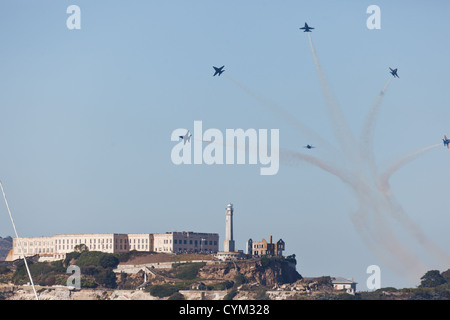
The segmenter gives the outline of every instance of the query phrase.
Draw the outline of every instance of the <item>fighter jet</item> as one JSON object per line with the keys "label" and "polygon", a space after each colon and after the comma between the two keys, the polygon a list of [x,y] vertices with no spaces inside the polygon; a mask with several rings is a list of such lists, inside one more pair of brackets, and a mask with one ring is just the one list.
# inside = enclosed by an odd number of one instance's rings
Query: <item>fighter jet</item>
{"label": "fighter jet", "polygon": [[183,136],[179,136],[180,139],[183,139],[184,143],[185,145],[187,140],[189,143],[190,141],[190,139],[192,135],[189,135],[189,129],[186,134]]}
{"label": "fighter jet", "polygon": [[312,32],[311,30],[315,29],[313,27],[309,27],[307,23],[305,21],[305,26],[298,29],[304,30],[304,32]]}
{"label": "fighter jet", "polygon": [[307,144],[309,145],[307,145],[303,147],[309,149],[316,148],[314,146]]}
{"label": "fighter jet", "polygon": [[218,68],[214,66],[213,67],[215,70],[215,72],[213,76],[219,75],[219,76],[226,70],[223,70],[224,66],[223,66],[219,68]]}
{"label": "fighter jet", "polygon": [[448,149],[450,149],[449,145],[450,141],[449,138],[448,140],[445,134],[444,136],[443,143],[445,147],[446,145]]}
{"label": "fighter jet", "polygon": [[398,74],[397,73],[397,67],[396,69],[388,68],[392,71],[390,73],[395,77],[399,78]]}

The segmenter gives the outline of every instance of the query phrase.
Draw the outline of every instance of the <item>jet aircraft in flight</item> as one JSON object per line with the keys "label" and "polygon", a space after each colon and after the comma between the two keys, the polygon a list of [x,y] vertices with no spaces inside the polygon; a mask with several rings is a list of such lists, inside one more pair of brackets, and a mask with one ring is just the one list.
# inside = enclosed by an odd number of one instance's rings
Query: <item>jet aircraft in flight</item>
{"label": "jet aircraft in flight", "polygon": [[189,129],[186,134],[184,136],[180,136],[178,137],[184,141],[184,144],[186,144],[186,141],[190,142],[190,139],[192,135],[189,135]]}
{"label": "jet aircraft in flight", "polygon": [[225,70],[223,70],[224,66],[220,67],[220,68],[213,66],[213,67],[215,70],[215,72],[213,76],[217,76],[216,75],[220,76]]}
{"label": "jet aircraft in flight", "polygon": [[444,146],[447,146],[448,149],[450,149],[449,145],[450,141],[449,139],[447,139],[446,135],[444,135],[444,139],[443,140]]}
{"label": "jet aircraft in flight", "polygon": [[298,29],[304,30],[304,32],[312,32],[311,30],[315,29],[313,27],[309,27],[307,23],[305,21],[305,26]]}
{"label": "jet aircraft in flight", "polygon": [[399,78],[398,74],[397,73],[397,67],[396,69],[388,68],[392,71],[390,73],[395,77]]}

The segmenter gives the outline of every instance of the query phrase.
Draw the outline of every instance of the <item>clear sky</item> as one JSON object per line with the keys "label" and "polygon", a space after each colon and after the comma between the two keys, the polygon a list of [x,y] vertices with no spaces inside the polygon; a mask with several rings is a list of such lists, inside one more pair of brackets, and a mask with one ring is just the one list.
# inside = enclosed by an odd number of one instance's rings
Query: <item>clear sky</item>
{"label": "clear sky", "polygon": [[[173,165],[170,151],[177,143],[170,140],[171,132],[179,127],[193,130],[194,121],[202,120],[204,129],[280,129],[280,147],[334,161],[340,156],[316,139],[301,132],[255,97],[270,101],[313,130],[337,149],[338,144],[331,127],[307,35],[299,29],[306,22],[315,28],[311,35],[326,78],[352,132],[358,136],[369,109],[390,77],[389,67],[398,68],[399,79],[393,79],[383,98],[374,135],[374,149],[380,169],[408,153],[442,142],[443,134],[450,135],[450,43],[450,3],[446,1],[276,1],[263,0],[229,1],[110,1],[31,1],[3,0],[0,5],[0,174],[20,236],[41,236],[77,233],[155,233],[171,231],[219,232],[221,249],[225,231],[225,210],[228,203],[234,203],[234,233],[237,248],[243,250],[247,240],[282,239],[286,242],[286,255],[297,254],[297,270],[304,276],[341,276],[358,281],[358,290],[366,290],[367,266],[380,265],[382,286],[409,287],[420,284],[401,277],[386,266],[362,239],[351,219],[351,213],[357,210],[358,202],[351,189],[334,176],[306,162],[288,166],[281,163],[278,174],[266,177],[259,174],[260,165]],[[395,199],[429,239],[450,254],[448,197],[450,176],[450,151],[440,146],[428,151],[396,172],[390,182]],[[69,30],[66,25],[68,5],[77,4],[81,10],[81,30]],[[374,4],[381,8],[381,30],[369,30],[366,25],[368,6]],[[0,204],[0,236],[14,235],[5,206]],[[447,270],[450,266],[426,260],[429,269]],[[223,66],[226,71],[221,77],[213,77],[213,66]],[[419,246],[399,231],[398,235],[413,246]],[[401,230],[401,225],[393,219],[391,227]],[[244,90],[229,79],[234,79],[249,90]],[[305,144],[314,144],[316,149],[303,149]]]}

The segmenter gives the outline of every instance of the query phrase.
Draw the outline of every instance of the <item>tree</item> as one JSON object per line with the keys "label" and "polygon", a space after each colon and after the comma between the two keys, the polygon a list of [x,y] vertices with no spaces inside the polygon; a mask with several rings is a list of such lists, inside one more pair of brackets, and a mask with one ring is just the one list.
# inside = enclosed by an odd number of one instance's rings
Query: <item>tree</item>
{"label": "tree", "polygon": [[74,249],[76,252],[80,252],[80,253],[84,251],[88,251],[88,247],[84,244],[79,244],[75,246]]}
{"label": "tree", "polygon": [[430,288],[438,286],[447,282],[443,276],[442,276],[438,270],[429,270],[425,275],[421,277],[421,283],[418,287],[425,288]]}
{"label": "tree", "polygon": [[103,268],[116,268],[119,263],[119,259],[115,256],[110,254],[105,254],[100,258],[99,263]]}
{"label": "tree", "polygon": [[106,287],[107,288],[116,288],[117,285],[116,280],[117,279],[115,273],[110,269],[107,269],[103,270],[98,273],[94,274],[94,278],[96,282]]}
{"label": "tree", "polygon": [[449,269],[445,271],[441,273],[441,274],[447,283],[450,283],[450,269]]}

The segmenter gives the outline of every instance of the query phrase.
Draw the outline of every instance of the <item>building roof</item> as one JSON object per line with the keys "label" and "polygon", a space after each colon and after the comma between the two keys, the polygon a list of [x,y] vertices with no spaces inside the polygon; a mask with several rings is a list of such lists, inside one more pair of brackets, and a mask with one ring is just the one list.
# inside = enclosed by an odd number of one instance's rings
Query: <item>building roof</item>
{"label": "building roof", "polygon": [[357,283],[352,280],[349,280],[342,277],[332,277],[331,280],[332,280],[332,284],[350,284]]}

